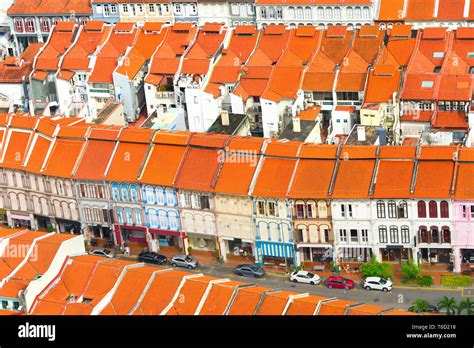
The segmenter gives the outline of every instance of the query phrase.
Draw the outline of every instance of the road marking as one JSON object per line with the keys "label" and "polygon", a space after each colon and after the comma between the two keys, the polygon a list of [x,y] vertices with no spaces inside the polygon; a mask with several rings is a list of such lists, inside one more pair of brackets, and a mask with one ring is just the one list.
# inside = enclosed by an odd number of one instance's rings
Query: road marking
{"label": "road marking", "polygon": [[460,292],[461,290],[462,289],[452,288],[438,288],[420,287],[412,287],[408,286],[394,285],[393,288],[396,289],[403,289],[414,290],[433,291],[447,291]]}

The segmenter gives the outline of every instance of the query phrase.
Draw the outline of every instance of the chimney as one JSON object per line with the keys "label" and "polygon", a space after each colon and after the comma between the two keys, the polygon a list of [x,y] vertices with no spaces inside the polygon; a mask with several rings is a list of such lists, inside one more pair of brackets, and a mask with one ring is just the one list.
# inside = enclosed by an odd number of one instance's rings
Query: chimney
{"label": "chimney", "polygon": [[360,142],[366,141],[366,137],[365,126],[357,126],[357,140]]}
{"label": "chimney", "polygon": [[297,133],[301,132],[300,118],[298,117],[294,117],[292,118],[293,122],[293,132],[295,133]]}
{"label": "chimney", "polygon": [[221,121],[223,126],[229,126],[230,123],[229,118],[229,112],[225,110],[222,110],[221,113]]}

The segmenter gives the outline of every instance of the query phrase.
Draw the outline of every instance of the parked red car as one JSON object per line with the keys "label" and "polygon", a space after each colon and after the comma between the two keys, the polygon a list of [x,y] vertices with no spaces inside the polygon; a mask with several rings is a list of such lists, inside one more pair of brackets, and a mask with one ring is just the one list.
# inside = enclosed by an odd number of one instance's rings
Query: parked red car
{"label": "parked red car", "polygon": [[341,277],[342,276],[331,276],[327,279],[326,284],[327,288],[336,288],[349,290],[354,288],[355,284],[353,280]]}

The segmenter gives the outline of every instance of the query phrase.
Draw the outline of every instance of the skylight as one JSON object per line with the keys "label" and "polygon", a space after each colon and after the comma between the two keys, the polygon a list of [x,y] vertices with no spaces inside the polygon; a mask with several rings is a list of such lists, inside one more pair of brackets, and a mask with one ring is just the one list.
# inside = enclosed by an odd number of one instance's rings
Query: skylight
{"label": "skylight", "polygon": [[423,81],[421,87],[424,88],[432,88],[433,86],[433,81]]}

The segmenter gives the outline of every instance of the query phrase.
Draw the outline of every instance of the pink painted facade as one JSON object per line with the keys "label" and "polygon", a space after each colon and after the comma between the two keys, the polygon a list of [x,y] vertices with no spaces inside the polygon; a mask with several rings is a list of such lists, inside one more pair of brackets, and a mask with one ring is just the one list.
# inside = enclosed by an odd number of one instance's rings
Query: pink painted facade
{"label": "pink painted facade", "polygon": [[454,201],[455,213],[455,231],[456,235],[455,242],[453,247],[455,260],[455,272],[460,272],[463,260],[471,255],[474,256],[474,201]]}

